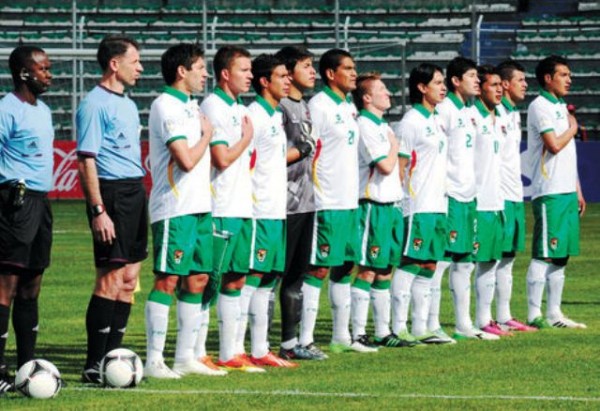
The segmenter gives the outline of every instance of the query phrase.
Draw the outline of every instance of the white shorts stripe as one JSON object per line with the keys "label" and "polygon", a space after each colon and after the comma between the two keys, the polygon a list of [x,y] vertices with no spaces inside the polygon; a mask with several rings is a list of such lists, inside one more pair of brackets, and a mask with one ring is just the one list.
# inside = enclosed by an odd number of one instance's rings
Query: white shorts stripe
{"label": "white shorts stripe", "polygon": [[159,259],[160,263],[159,267],[161,272],[165,273],[167,268],[167,257],[169,242],[168,244],[169,232],[169,226],[170,220],[165,218],[163,226],[163,235],[161,243],[161,247],[159,255]]}
{"label": "white shorts stripe", "polygon": [[310,263],[310,264],[315,265],[316,263],[316,251],[317,247],[318,231],[318,222],[317,213],[319,212],[315,212],[315,215],[313,221],[313,229],[311,246]]}
{"label": "white shorts stripe", "polygon": [[542,206],[541,210],[542,224],[542,250],[543,256],[544,258],[548,258],[549,254],[548,249],[548,234],[547,215],[546,204],[543,203]]}
{"label": "white shorts stripe", "polygon": [[372,208],[372,204],[367,202],[367,212],[365,220],[365,225],[362,237],[361,246],[361,254],[360,265],[366,266],[367,260],[367,247],[368,239],[370,228],[370,216]]}
{"label": "white shorts stripe", "polygon": [[411,237],[412,225],[413,219],[413,215],[411,214],[408,218],[407,225],[408,225],[406,233],[405,242],[405,247],[403,251],[403,255],[405,255],[408,253],[409,245],[409,240]]}
{"label": "white shorts stripe", "polygon": [[252,219],[252,228],[251,239],[249,267],[250,269],[254,269],[254,259],[256,243],[256,219]]}

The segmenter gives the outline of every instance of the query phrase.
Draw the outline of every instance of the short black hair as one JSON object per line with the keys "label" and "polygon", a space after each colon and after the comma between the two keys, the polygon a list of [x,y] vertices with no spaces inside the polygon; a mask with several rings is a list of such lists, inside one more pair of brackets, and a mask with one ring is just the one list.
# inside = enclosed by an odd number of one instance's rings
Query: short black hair
{"label": "short black hair", "polygon": [[290,74],[292,73],[297,63],[304,60],[308,58],[313,58],[314,54],[309,51],[306,47],[302,46],[285,46],[274,55],[279,59],[285,64],[287,69]]}
{"label": "short black hair", "polygon": [[488,76],[493,75],[499,75],[499,73],[495,66],[489,64],[485,64],[477,67],[477,72],[481,87],[486,81]]}
{"label": "short black hair", "polygon": [[191,66],[200,58],[204,58],[204,51],[198,44],[186,43],[180,43],[180,44],[169,47],[163,54],[161,58],[161,72],[164,80],[167,85],[171,85],[176,81],[177,75],[177,70],[179,66],[184,66],[187,70],[191,70]]}
{"label": "short black hair", "polygon": [[269,81],[271,80],[271,77],[275,68],[278,66],[284,65],[284,62],[272,54],[261,54],[252,61],[252,73],[253,77],[252,81],[252,85],[256,93],[260,95],[262,93],[263,87],[260,83],[260,79],[264,77]]}
{"label": "short black hair", "polygon": [[535,71],[537,80],[540,86],[543,88],[546,86],[544,78],[546,74],[554,75],[557,65],[563,65],[569,67],[569,61],[564,57],[556,55],[551,55],[541,60],[536,67]]}
{"label": "short black hair", "polygon": [[213,65],[214,75],[218,83],[221,79],[221,71],[225,69],[230,69],[234,59],[238,57],[245,57],[250,58],[250,52],[243,47],[235,45],[227,45],[220,48],[217,52],[213,60]]}
{"label": "short black hair", "polygon": [[520,71],[525,73],[525,68],[518,62],[512,59],[509,59],[502,62],[496,67],[499,74],[502,80],[510,81],[513,76],[515,71]]}
{"label": "short black hair", "polygon": [[423,95],[417,86],[420,84],[429,84],[432,80],[436,72],[439,72],[443,74],[443,70],[440,66],[430,63],[422,63],[411,70],[409,77],[409,99],[411,104],[413,105],[422,103],[423,99]]}
{"label": "short black hair", "polygon": [[21,78],[21,73],[24,69],[28,71],[33,63],[33,53],[46,53],[41,47],[21,45],[15,48],[11,53],[9,57],[9,67],[14,85],[17,86],[25,81]]}
{"label": "short black hair", "polygon": [[449,62],[446,69],[446,85],[449,91],[455,91],[455,87],[452,82],[452,78],[455,77],[462,79],[463,75],[468,71],[472,69],[477,69],[477,64],[473,60],[460,56],[458,56]]}
{"label": "short black hair", "polygon": [[322,80],[325,84],[328,84],[328,81],[326,73],[328,69],[332,69],[334,71],[340,66],[343,59],[347,57],[353,59],[352,55],[348,51],[341,49],[330,49],[322,55],[319,61],[319,73]]}
{"label": "short black hair", "polygon": [[106,72],[109,66],[110,60],[117,56],[121,56],[125,54],[130,46],[133,46],[136,50],[140,49],[139,43],[129,37],[114,35],[108,35],[100,42],[97,52],[97,60],[103,72]]}

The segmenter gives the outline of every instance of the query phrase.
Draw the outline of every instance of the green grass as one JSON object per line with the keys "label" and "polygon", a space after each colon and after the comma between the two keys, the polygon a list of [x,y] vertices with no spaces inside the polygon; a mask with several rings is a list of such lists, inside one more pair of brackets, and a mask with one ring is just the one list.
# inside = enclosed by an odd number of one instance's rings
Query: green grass
{"label": "green grass", "polygon": [[[91,242],[82,202],[57,202],[52,205],[56,217],[52,265],[45,275],[40,304],[40,332],[38,340],[38,356],[52,360],[61,371],[68,385],[57,398],[47,401],[34,401],[12,393],[0,399],[0,409],[147,409],[264,409],[315,410],[384,408],[389,409],[600,409],[600,298],[598,292],[600,288],[600,205],[590,205],[583,222],[581,256],[572,259],[568,267],[563,306],[565,312],[576,320],[587,323],[588,330],[549,330],[491,342],[471,341],[449,346],[381,350],[378,354],[338,354],[323,362],[303,362],[297,370],[270,370],[264,375],[232,373],[223,378],[187,377],[177,381],[148,380],[134,390],[91,389],[80,383],[79,378],[85,351],[85,312],[92,288],[94,273],[91,252]],[[137,295],[124,345],[143,355],[145,351],[143,306],[152,282],[150,261],[145,261],[142,274],[142,292]],[[516,259],[514,281],[513,314],[522,319],[526,315],[525,274],[529,259],[528,251]],[[327,347],[331,328],[330,311],[324,291],[316,336],[317,344]],[[441,321],[450,333],[453,328],[453,313],[445,278]],[[218,344],[215,315],[211,319],[208,347],[215,354]],[[172,360],[176,325],[173,315],[166,355],[169,364]],[[8,346],[8,360],[14,365],[14,342],[11,330]],[[278,334],[271,336],[273,347],[278,345]],[[274,329],[280,330],[277,318]]]}

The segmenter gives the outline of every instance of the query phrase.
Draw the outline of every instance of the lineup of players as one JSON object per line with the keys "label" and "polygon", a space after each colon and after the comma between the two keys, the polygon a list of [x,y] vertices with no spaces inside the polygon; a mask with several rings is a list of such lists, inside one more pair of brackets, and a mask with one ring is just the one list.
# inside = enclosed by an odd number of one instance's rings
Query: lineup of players
{"label": "lineup of players", "polygon": [[[160,59],[165,89],[152,103],[149,119],[150,164],[153,184],[148,203],[143,185],[138,110],[126,92],[143,74],[138,42],[123,36],[107,36],[100,44],[97,55],[103,76],[81,103],[76,115],[78,164],[94,246],[95,287],[86,312],[87,352],[82,381],[99,384],[99,363],[105,353],[122,344],[142,261],[147,257],[147,224],[151,226],[154,282],[145,306],[147,341],[145,377],[178,379],[187,374],[222,376],[231,371],[264,372],[267,367],[297,368],[299,360],[325,360],[329,356],[314,343],[321,289],[328,275],[333,334],[327,353],[376,352],[382,347],[411,347],[421,344],[452,344],[465,339],[490,340],[549,327],[586,328],[562,313],[561,301],[568,258],[579,253],[579,219],[586,209],[578,179],[575,143],[577,122],[563,103],[572,81],[568,61],[558,56],[545,57],[535,68],[541,94],[529,105],[527,122],[528,166],[532,171],[534,228],[532,259],[527,273],[528,319],[519,322],[510,312],[515,254],[524,250],[525,226],[520,154],[521,124],[518,108],[528,87],[523,66],[510,59],[495,67],[457,56],[445,69],[427,62],[413,68],[408,79],[411,108],[393,128],[384,119],[392,95],[377,72],[359,73],[352,54],[335,48],[322,54],[317,65],[323,88],[305,102],[316,81],[313,54],[302,47],[284,47],[277,53],[253,57],[241,46],[223,46],[213,58],[213,72],[218,86],[200,103],[191,96],[203,92],[208,75],[203,50],[197,45],[184,43],[170,47]],[[50,60],[42,49],[22,45],[12,52],[9,63],[15,89],[0,101],[0,313],[0,393],[12,387],[4,355],[12,304],[19,366],[33,358],[38,324],[37,300],[43,272],[49,263],[52,219],[47,198],[52,165],[52,122],[49,110],[38,97],[51,86]],[[456,326],[451,336],[441,327],[439,317],[443,274],[448,269]],[[273,353],[268,340],[275,291],[279,284],[282,323],[280,352]],[[163,357],[172,303],[177,310],[177,336],[174,363],[170,368]],[[215,361],[205,352],[211,305],[216,305],[219,334],[219,356]],[[253,88],[256,100],[246,108],[239,97]],[[472,273],[476,298],[474,322],[470,311]],[[370,306],[373,312],[374,336],[366,334]],[[547,287],[546,315],[541,314],[542,296]],[[491,313],[496,298],[496,318]],[[246,354],[247,328],[250,344]]]}

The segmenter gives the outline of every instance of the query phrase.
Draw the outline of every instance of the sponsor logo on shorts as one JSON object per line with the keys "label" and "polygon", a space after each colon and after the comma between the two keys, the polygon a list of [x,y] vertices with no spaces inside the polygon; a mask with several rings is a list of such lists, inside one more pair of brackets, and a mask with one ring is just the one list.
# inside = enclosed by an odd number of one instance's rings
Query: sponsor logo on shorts
{"label": "sponsor logo on shorts", "polygon": [[324,244],[319,246],[319,250],[321,255],[321,257],[325,258],[328,257],[330,252],[330,248],[329,244]]}
{"label": "sponsor logo on shorts", "polygon": [[182,260],[184,254],[183,250],[175,250],[173,256],[175,265],[176,264],[180,264]]}
{"label": "sponsor logo on shorts", "polygon": [[455,230],[451,230],[449,234],[449,239],[450,243],[455,243],[458,235],[458,232]]}
{"label": "sponsor logo on shorts", "polygon": [[478,252],[480,247],[480,243],[478,242],[474,242],[473,245],[473,253],[475,256]]}
{"label": "sponsor logo on shorts", "polygon": [[256,257],[258,261],[259,262],[263,263],[265,259],[267,254],[267,250],[265,249],[258,249],[256,253]]}
{"label": "sponsor logo on shorts", "polygon": [[549,243],[552,250],[556,250],[558,246],[558,238],[554,237],[555,238],[551,238]]}
{"label": "sponsor logo on shorts", "polygon": [[379,255],[380,251],[380,247],[378,246],[371,246],[370,248],[370,252],[371,258],[377,258]]}
{"label": "sponsor logo on shorts", "polygon": [[423,242],[423,240],[419,238],[415,238],[413,241],[413,247],[415,251],[419,251],[421,249]]}

